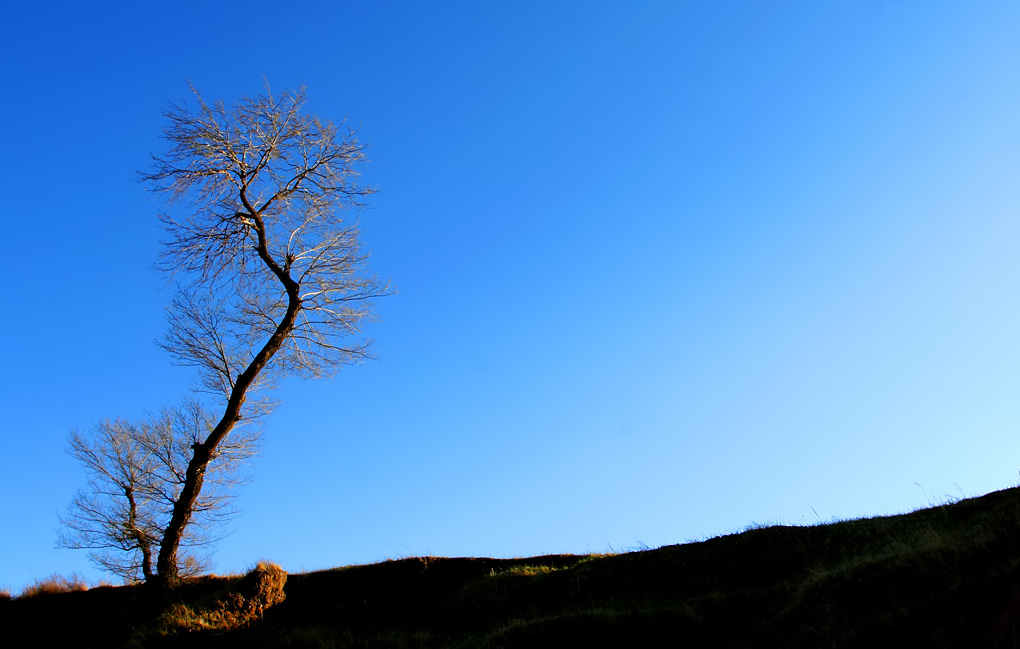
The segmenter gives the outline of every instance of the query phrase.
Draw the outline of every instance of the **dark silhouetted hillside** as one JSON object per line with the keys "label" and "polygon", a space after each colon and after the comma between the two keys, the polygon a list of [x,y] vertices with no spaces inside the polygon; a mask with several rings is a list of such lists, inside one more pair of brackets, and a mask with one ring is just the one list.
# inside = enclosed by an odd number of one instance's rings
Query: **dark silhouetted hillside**
{"label": "dark silhouetted hillside", "polygon": [[254,597],[250,579],[209,577],[189,582],[168,595],[142,587],[114,587],[0,600],[5,646],[146,647],[357,647],[362,648],[501,647],[1015,647],[1020,637],[1020,489],[1015,488],[907,514],[805,527],[768,527],[694,543],[618,555],[548,556],[521,559],[417,558],[287,576],[284,601],[251,618],[227,614]]}

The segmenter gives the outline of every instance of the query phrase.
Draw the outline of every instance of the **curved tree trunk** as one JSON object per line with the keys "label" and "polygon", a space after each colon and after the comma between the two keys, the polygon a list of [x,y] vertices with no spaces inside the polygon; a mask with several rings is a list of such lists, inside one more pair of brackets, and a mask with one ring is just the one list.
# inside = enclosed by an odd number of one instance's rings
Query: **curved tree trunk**
{"label": "curved tree trunk", "polygon": [[204,441],[193,445],[193,454],[186,471],[184,485],[174,506],[170,521],[164,533],[156,565],[156,582],[165,587],[179,583],[178,553],[185,529],[189,523],[204,483],[205,473],[217,447],[242,418],[242,409],[249,390],[257,377],[281,347],[293,330],[301,307],[299,284],[290,277],[289,269],[280,267],[268,252],[264,225],[258,211],[253,208],[242,193],[242,200],[248,209],[258,235],[256,250],[260,258],[284,286],[288,295],[288,307],[276,330],[246,368],[238,377],[231,390],[223,416]]}

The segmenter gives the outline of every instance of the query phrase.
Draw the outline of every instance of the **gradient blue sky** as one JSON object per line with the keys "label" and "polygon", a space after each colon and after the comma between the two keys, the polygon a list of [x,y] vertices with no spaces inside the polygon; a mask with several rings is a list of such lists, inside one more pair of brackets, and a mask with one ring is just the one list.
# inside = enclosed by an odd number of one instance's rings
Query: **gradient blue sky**
{"label": "gradient blue sky", "polygon": [[5,156],[0,157],[5,233],[1,240],[6,293],[0,327],[4,348],[0,469],[0,584],[13,590],[56,571],[97,579],[83,552],[55,549],[57,518],[85,477],[65,451],[68,432],[108,417],[135,417],[184,396],[194,376],[155,348],[169,295],[152,266],[159,248],[158,204],[134,179],[161,146],[162,110],[193,82],[207,98],[228,100],[260,91],[264,76],[277,89],[307,85],[311,112],[359,125],[371,159],[364,179],[380,190],[361,219],[374,270],[400,292],[378,303],[377,362],[344,369],[334,381],[285,383],[231,535],[218,546],[217,571],[243,570],[263,557],[299,571],[413,555],[513,556],[603,551],[677,543],[737,531],[753,523],[799,524],[907,511],[948,496],[975,495],[1017,484],[1020,453],[1020,4],[1013,2],[859,1],[803,2],[191,2],[7,3],[0,12]]}

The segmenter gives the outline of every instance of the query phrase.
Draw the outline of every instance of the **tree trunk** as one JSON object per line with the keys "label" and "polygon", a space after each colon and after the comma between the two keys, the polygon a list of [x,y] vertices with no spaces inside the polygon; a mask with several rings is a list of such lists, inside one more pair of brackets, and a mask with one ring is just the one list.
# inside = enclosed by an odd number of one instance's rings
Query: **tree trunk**
{"label": "tree trunk", "polygon": [[137,506],[132,486],[127,486],[124,491],[129,506],[127,526],[129,535],[133,538],[142,555],[142,560],[141,567],[144,580],[147,582],[153,581],[151,547],[150,538],[146,535],[145,531],[138,527],[137,516]]}
{"label": "tree trunk", "polygon": [[193,455],[186,470],[185,481],[180,494],[174,505],[170,522],[164,533],[157,561],[157,582],[164,587],[171,587],[180,581],[178,569],[178,552],[182,538],[198,500],[204,481],[205,473],[217,447],[242,418],[241,410],[250,388],[259,374],[280,348],[293,330],[301,307],[299,284],[289,276],[289,269],[281,268],[268,253],[264,227],[260,216],[241,194],[242,198],[256,224],[259,240],[256,250],[260,258],[284,286],[288,295],[288,307],[276,330],[245,370],[238,377],[232,389],[223,415],[204,442],[192,445]]}

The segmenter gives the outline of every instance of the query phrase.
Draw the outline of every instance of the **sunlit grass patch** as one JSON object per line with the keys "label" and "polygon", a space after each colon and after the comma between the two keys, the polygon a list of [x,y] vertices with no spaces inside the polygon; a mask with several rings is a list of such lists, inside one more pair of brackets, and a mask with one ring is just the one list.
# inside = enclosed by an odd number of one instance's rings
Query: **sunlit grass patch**
{"label": "sunlit grass patch", "polygon": [[498,577],[508,575],[527,577],[546,574],[565,569],[567,568],[564,566],[534,565],[522,565],[520,566],[515,566],[502,570],[493,569],[488,576],[493,577]]}
{"label": "sunlit grass patch", "polygon": [[157,633],[166,634],[205,630],[225,630],[243,627],[263,617],[265,611],[285,599],[284,587],[287,580],[287,574],[279,565],[261,560],[247,575],[224,579],[225,587],[195,602],[174,604],[164,612],[157,624]]}

